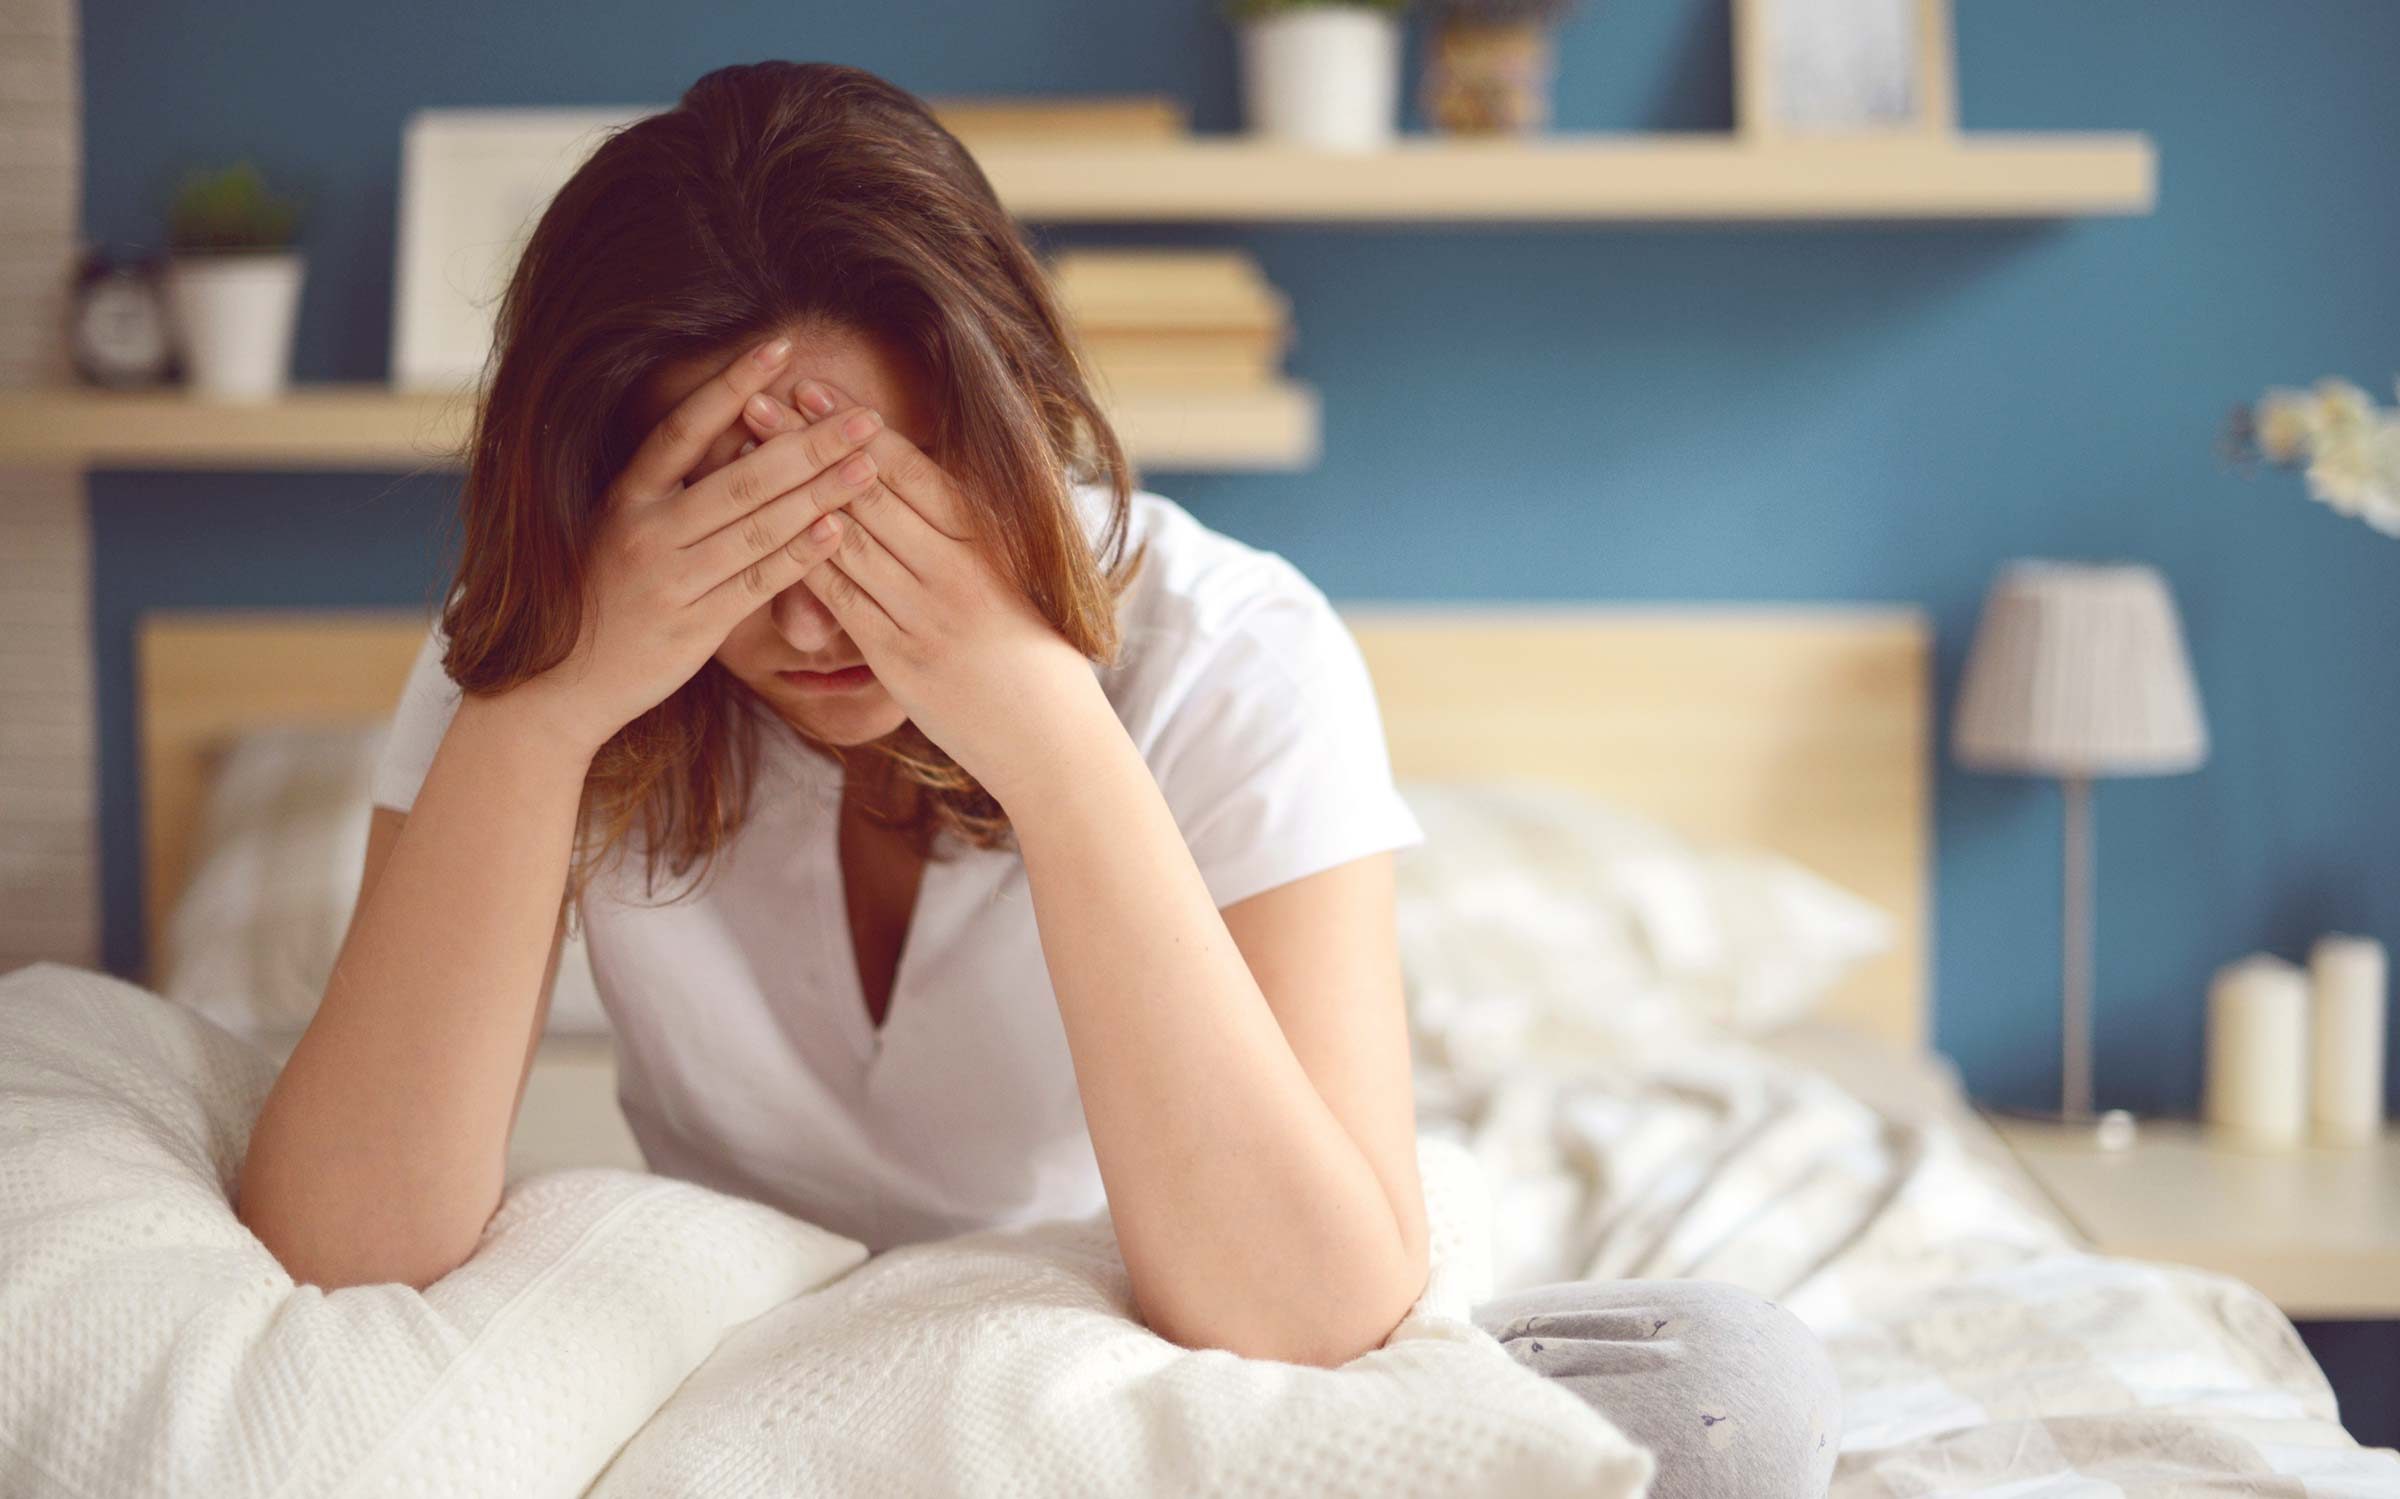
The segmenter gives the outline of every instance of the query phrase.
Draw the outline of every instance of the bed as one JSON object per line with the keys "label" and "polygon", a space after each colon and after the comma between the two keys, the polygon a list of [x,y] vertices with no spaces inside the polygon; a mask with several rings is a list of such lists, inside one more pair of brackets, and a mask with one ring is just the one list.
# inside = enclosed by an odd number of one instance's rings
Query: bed
{"label": "bed", "polygon": [[[1548,837],[1554,796],[1582,795],[1660,846],[1761,850],[1869,902],[1889,924],[1796,1014],[1738,1025],[1576,1008],[1594,950],[1554,941],[1537,901],[1495,902],[1461,919],[1420,883],[1409,917],[1423,1120],[1478,1171],[1491,1230],[1488,1275],[1499,1287],[1573,1275],[1706,1277],[1738,1282],[1782,1301],[1827,1339],[1846,1389],[1836,1495],[2400,1495],[2400,1460],[2355,1445],[2340,1428],[2329,1389],[2284,1317],[2247,1286],[2191,1269],[2102,1258],[2082,1249],[1970,1108],[1930,1040],[1930,630],[1913,611],[1845,608],[1431,609],[1362,606],[1346,610],[1376,681],[1397,772],[1437,831],[1490,815],[1471,787],[1505,782],[1522,837]],[[213,763],[229,739],[268,725],[358,726],[387,713],[426,624],[414,613],[148,615],[138,639],[145,875],[156,954],[193,874]],[[520,1182],[569,1166],[633,1164],[614,1101],[605,1034],[545,1037],[511,1154]],[[1507,948],[1507,995],[1479,981]],[[1506,878],[1500,864],[1458,878]],[[1481,856],[1508,859],[1504,836]]]}

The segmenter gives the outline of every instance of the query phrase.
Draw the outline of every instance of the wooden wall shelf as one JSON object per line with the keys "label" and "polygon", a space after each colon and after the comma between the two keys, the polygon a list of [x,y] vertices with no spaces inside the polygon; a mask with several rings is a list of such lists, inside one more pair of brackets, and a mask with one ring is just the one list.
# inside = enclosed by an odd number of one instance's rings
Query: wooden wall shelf
{"label": "wooden wall shelf", "polygon": [[[2157,159],[2145,135],[1966,133],[1856,142],[1766,142],[1733,135],[1545,135],[1526,140],[1468,140],[1424,135],[1366,154],[1316,152],[1235,135],[1117,142],[997,135],[977,138],[974,153],[1008,206],[1035,222],[1696,222],[1961,221],[2143,214],[2155,206]],[[301,386],[270,406],[212,406],[175,392],[115,393],[75,387],[0,391],[0,465],[218,470],[444,468],[466,434],[463,401],[363,384]],[[1127,390],[1112,403],[1121,435],[1139,466],[1156,471],[1303,470],[1319,456],[1319,398],[1309,387],[1282,380],[1259,389]]]}
{"label": "wooden wall shelf", "polygon": [[1359,154],[1325,153],[1228,136],[1117,144],[993,137],[973,142],[976,158],[1014,214],[1036,222],[1209,221],[1352,222],[1501,221],[1931,221],[2142,214],[2155,203],[2156,155],[2145,135],[1969,133],[1866,142],[1753,142],[1734,135],[1547,135],[1517,142],[1415,136],[1388,150]]}
{"label": "wooden wall shelf", "polygon": [[[437,393],[403,393],[366,383],[298,386],[276,403],[253,406],[210,404],[173,391],[126,393],[74,387],[0,390],[0,466],[254,471],[315,469],[396,472],[448,468],[465,438],[469,407],[459,399]],[[1154,471],[1298,470],[1316,462],[1319,436],[1319,401],[1310,387],[1283,381],[1262,389],[1142,390],[1118,395],[1111,404],[1119,435],[1137,466]]]}

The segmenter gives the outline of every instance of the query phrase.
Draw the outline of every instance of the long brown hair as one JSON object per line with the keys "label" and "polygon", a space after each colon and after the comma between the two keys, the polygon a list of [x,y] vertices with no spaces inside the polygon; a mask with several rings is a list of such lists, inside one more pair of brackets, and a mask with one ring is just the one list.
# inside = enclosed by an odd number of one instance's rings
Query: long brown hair
{"label": "long brown hair", "polygon": [[[629,427],[635,388],[662,360],[722,353],[783,329],[833,327],[880,339],[930,380],[931,454],[958,483],[995,560],[1064,636],[1095,661],[1118,649],[1115,601],[1141,559],[1124,554],[1133,472],[1097,401],[1039,262],[972,157],[916,97],[863,70],[834,64],[771,61],[721,68],[696,81],[673,108],[610,133],[543,212],[498,307],[496,337],[467,456],[460,555],[443,619],[448,674],[467,692],[501,692],[564,660],[579,638],[586,556],[605,492],[645,434]],[[650,887],[662,873],[706,872],[746,815],[769,708],[714,659],[688,683],[621,731],[597,754],[587,779],[568,900],[639,831]],[[941,827],[988,848],[1008,838],[1002,809],[953,761],[910,725],[864,749],[921,789],[909,828],[923,849]],[[1105,482],[1113,506],[1096,548],[1078,516],[1069,485]]]}

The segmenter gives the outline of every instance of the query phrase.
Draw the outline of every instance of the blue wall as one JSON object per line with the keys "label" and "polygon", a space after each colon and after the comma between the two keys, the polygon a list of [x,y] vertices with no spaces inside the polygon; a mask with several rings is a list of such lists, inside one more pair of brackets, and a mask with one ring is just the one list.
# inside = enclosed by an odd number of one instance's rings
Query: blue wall
{"label": "blue wall", "polygon": [[[1868,600],[1923,605],[1939,623],[1944,713],[1982,589],[1995,564],[2017,554],[2147,558],[2165,567],[2182,600],[2218,747],[2205,772],[2102,789],[2100,1064],[2105,1102],[2188,1110],[2197,1098],[2204,981],[2215,964],[2259,945],[2296,955],[2324,928],[2366,929],[2400,945],[2399,546],[2304,501],[2295,479],[2231,473],[2214,450],[2227,409],[2262,386],[2339,370],[2381,389],[2400,365],[2400,5],[2365,0],[1960,0],[1961,93],[1969,128],[2140,128],[2162,149],[2163,201],[2155,217],[2043,227],[1720,231],[1577,228],[1378,230],[1205,227],[1173,236],[1247,245],[1296,303],[1295,372],[1326,393],[1325,462],[1305,475],[1153,478],[1217,526],[1288,554],[1338,597]],[[710,66],[765,55],[851,60],[925,93],[1159,90],[1187,98],[1202,129],[1235,123],[1231,41],[1201,0],[1027,0],[993,9],[908,0],[858,7],[745,3],[678,12],[552,0],[395,6],[87,0],[87,226],[95,239],[154,244],[165,191],[186,163],[248,152],[315,195],[297,360],[301,378],[379,379],[387,365],[397,139],[416,105],[664,102]],[[129,665],[133,613],[151,605],[429,602],[438,589],[450,478],[102,474],[93,478],[110,964],[139,962]],[[2040,1103],[2055,1089],[2058,803],[2045,785],[1944,770],[1939,781],[1938,1037],[1983,1097]],[[1566,128],[1722,129],[1730,118],[1725,0],[1604,0],[1563,31],[1559,123]]]}

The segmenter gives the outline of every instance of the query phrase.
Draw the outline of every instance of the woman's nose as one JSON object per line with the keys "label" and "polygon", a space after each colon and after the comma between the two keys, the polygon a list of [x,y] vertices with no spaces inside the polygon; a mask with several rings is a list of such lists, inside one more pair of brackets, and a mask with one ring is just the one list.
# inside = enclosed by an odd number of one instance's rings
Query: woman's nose
{"label": "woman's nose", "polygon": [[839,623],[804,583],[797,583],[777,594],[770,605],[771,619],[777,631],[793,649],[804,652],[818,652],[834,641],[842,632]]}

